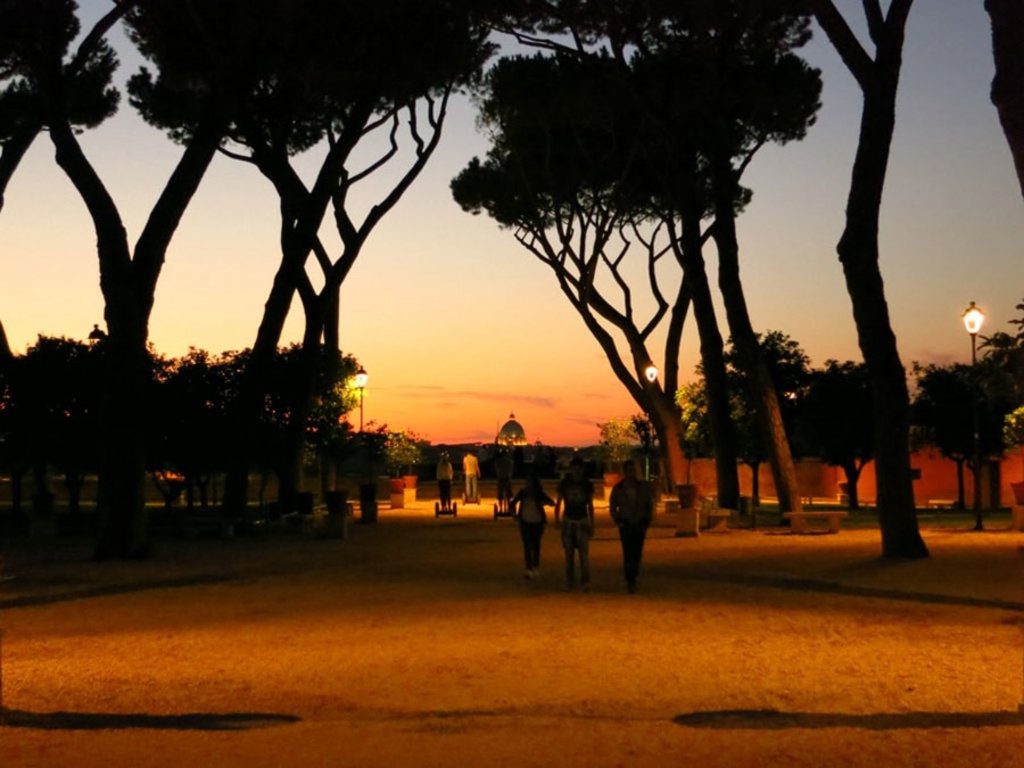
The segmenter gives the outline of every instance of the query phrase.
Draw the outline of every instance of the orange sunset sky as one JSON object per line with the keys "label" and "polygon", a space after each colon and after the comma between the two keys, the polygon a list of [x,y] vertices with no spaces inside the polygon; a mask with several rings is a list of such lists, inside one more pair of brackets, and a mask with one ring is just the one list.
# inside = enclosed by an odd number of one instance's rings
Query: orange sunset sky
{"label": "orange sunset sky", "polygon": [[[473,157],[487,151],[467,97],[455,102],[437,155],[398,207],[377,229],[342,289],[342,343],[369,371],[364,419],[413,430],[434,442],[493,441],[496,429],[513,411],[531,440],[553,445],[589,445],[598,441],[597,422],[638,411],[611,373],[600,349],[558,291],[551,274],[489,219],[465,214],[452,202],[447,183]],[[1024,295],[1024,204],[988,92],[993,70],[988,19],[980,2],[933,0],[917,3],[910,17],[896,130],[882,220],[881,245],[887,296],[904,363],[968,361],[971,350],[959,316],[970,300],[977,301],[990,316],[983,333],[1004,329]],[[743,277],[753,322],[760,331],[779,329],[798,341],[817,366],[829,358],[860,359],[850,309],[834,247],[840,234],[860,111],[859,92],[823,35],[818,34],[804,55],[824,72],[823,107],[805,142],[763,150],[745,175],[754,200],[740,221]],[[178,356],[192,345],[215,352],[251,346],[278,259],[277,202],[271,187],[254,169],[226,158],[216,159],[176,236],[160,279],[150,336],[158,352]],[[0,316],[15,352],[23,351],[40,333],[83,338],[103,317],[93,230],[83,205],[54,163],[48,138],[41,135],[18,170],[0,216]],[[134,239],[180,151],[123,103],[117,117],[81,137],[87,152],[105,179]],[[688,328],[680,365],[691,372],[697,361],[697,340]],[[124,77],[140,63],[118,33]],[[103,0],[83,0],[86,23],[110,6]],[[298,337],[298,316],[290,318],[289,341]],[[860,4],[842,4],[852,18]]]}

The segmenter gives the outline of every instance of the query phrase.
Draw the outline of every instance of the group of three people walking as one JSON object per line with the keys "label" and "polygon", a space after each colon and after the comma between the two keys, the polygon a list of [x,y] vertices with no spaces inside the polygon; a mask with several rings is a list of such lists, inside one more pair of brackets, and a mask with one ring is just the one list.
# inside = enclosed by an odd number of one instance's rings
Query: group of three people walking
{"label": "group of three people walking", "polygon": [[[572,460],[569,473],[558,483],[556,500],[547,495],[535,470],[529,473],[525,486],[516,493],[512,500],[512,508],[519,523],[525,562],[525,578],[532,579],[539,575],[541,541],[547,521],[545,507],[553,506],[556,525],[561,519],[561,538],[565,554],[565,571],[567,588],[576,587],[576,561],[579,563],[579,587],[588,592],[590,583],[589,542],[594,532],[593,484],[586,478],[583,461],[577,457]],[[653,495],[648,484],[639,480],[636,464],[629,460],[623,464],[623,479],[612,488],[609,500],[609,512],[618,529],[623,555],[623,569],[628,592],[635,592],[646,533],[653,517]]]}

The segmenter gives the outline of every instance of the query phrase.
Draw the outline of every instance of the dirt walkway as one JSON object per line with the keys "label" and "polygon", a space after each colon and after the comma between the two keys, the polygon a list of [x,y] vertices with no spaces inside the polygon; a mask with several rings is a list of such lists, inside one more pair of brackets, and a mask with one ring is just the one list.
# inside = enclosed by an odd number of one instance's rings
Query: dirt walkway
{"label": "dirt walkway", "polygon": [[623,590],[615,532],[603,519],[593,546],[594,589],[588,594],[565,591],[556,530],[545,535],[541,579],[522,580],[518,538],[511,520],[491,520],[486,508],[460,510],[460,518],[436,520],[424,506],[396,514],[385,509],[377,526],[354,526],[347,541],[277,534],[228,541],[164,542],[154,562],[98,565],[85,561],[89,545],[71,543],[43,552],[25,543],[4,547],[7,580],[0,583],[4,725],[0,727],[0,766],[546,766],[550,765],[839,766],[1024,766],[1024,535],[999,532],[924,531],[933,558],[925,561],[882,563],[877,531],[845,531],[835,536],[793,536],[777,531],[736,531],[678,540],[669,526],[651,530],[638,595]]}

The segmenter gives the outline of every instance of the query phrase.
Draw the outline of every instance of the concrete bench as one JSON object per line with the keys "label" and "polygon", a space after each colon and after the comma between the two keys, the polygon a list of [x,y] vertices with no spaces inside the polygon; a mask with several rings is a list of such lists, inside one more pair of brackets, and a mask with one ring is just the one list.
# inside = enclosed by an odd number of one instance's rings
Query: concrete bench
{"label": "concrete bench", "polygon": [[849,514],[845,511],[831,510],[806,510],[801,512],[788,512],[783,514],[783,517],[791,521],[791,529],[793,533],[804,533],[808,532],[807,520],[811,519],[828,519],[828,529],[830,533],[838,533],[840,529],[840,521]]}
{"label": "concrete bench", "polygon": [[932,509],[953,508],[957,502],[952,499],[928,499],[926,502],[927,507]]}
{"label": "concrete bench", "polygon": [[718,507],[714,498],[702,497],[699,501],[699,522],[702,527],[712,530],[726,530],[732,518],[733,510]]}
{"label": "concrete bench", "polygon": [[733,510],[722,508],[715,508],[707,512],[708,525],[709,529],[718,531],[727,530],[732,519]]}

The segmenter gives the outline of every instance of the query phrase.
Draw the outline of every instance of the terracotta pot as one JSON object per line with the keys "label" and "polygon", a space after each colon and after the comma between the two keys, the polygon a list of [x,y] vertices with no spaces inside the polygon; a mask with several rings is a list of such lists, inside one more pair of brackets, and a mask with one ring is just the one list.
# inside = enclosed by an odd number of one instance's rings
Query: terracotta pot
{"label": "terracotta pot", "polygon": [[403,478],[393,478],[389,480],[389,488],[391,493],[403,493],[405,486],[405,482]]}
{"label": "terracotta pot", "polygon": [[409,489],[414,489],[416,488],[418,476],[416,475],[404,475],[402,478],[404,482],[404,488]]}
{"label": "terracotta pot", "polygon": [[606,488],[610,488],[614,486],[623,479],[622,475],[615,473],[603,473],[603,483]]}
{"label": "terracotta pot", "polygon": [[1015,505],[1024,505],[1024,482],[1010,483],[1010,486],[1015,498]]}
{"label": "terracotta pot", "polygon": [[694,484],[683,484],[675,486],[681,509],[689,509],[695,506],[697,499],[697,486]]}

